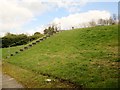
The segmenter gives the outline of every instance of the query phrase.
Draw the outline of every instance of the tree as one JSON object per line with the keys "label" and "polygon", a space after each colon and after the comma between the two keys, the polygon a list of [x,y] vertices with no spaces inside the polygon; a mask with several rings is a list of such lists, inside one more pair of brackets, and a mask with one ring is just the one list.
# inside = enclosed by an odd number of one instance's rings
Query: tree
{"label": "tree", "polygon": [[41,33],[39,32],[35,32],[34,35],[41,35]]}
{"label": "tree", "polygon": [[74,27],[71,28],[74,29]]}
{"label": "tree", "polygon": [[96,22],[92,20],[93,21],[89,22],[90,26],[94,26],[92,27],[96,26]]}
{"label": "tree", "polygon": [[44,34],[47,34],[48,33],[48,29],[45,29],[44,32]]}
{"label": "tree", "polygon": [[113,24],[116,24],[117,22],[117,15],[115,14],[113,14]]}
{"label": "tree", "polygon": [[0,36],[0,48],[2,48],[2,38]]}
{"label": "tree", "polygon": [[116,21],[117,19],[117,18],[116,14],[113,14],[113,20]]}
{"label": "tree", "polygon": [[102,25],[103,23],[103,19],[99,19],[98,22],[99,25]]}
{"label": "tree", "polygon": [[50,34],[50,35],[56,32],[57,31],[57,27],[53,25],[52,25],[48,27],[49,28],[44,30],[44,34]]}
{"label": "tree", "polygon": [[114,18],[110,17],[108,22],[109,22],[110,25],[114,24],[113,23],[113,19]]}
{"label": "tree", "polygon": [[[4,37],[1,38],[2,42],[2,48],[8,47],[11,46],[15,46],[27,44],[28,42],[36,39],[42,36],[43,35],[37,32],[36,34],[35,32],[35,34],[31,36],[27,36],[26,34],[17,34],[19,35],[16,34],[6,33]],[[1,46],[0,45],[0,47],[1,47]]]}
{"label": "tree", "polygon": [[107,20],[103,19],[99,19],[98,21],[98,25],[108,25],[108,20],[106,19]]}
{"label": "tree", "polygon": [[40,32],[35,32],[34,35],[28,37],[30,42],[31,41],[32,41],[39,38],[43,36]]}

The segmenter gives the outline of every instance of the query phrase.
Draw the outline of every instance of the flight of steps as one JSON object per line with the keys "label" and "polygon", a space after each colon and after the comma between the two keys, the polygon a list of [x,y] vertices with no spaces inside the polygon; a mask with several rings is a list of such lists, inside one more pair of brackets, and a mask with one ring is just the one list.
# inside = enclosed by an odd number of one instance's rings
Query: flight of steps
{"label": "flight of steps", "polygon": [[6,57],[6,59],[12,57],[10,56],[14,56],[19,53],[31,48],[32,47],[38,43],[43,42],[41,41],[45,40],[51,36],[57,33],[62,32],[62,30],[58,31],[56,31],[56,32],[50,35],[46,35],[41,38],[40,38],[36,40],[30,44],[29,44],[26,46],[25,46],[17,51],[13,53],[12,53]]}

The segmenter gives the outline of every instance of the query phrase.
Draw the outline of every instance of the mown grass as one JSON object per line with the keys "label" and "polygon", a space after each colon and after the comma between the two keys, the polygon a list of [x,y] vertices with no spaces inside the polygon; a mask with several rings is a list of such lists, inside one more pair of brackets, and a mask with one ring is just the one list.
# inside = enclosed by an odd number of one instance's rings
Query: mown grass
{"label": "mown grass", "polygon": [[118,65],[120,60],[118,58],[118,27],[117,25],[113,25],[111,26],[101,26],[89,28],[82,29],[78,29],[67,31],[65,31],[59,34],[57,34],[38,44],[33,47],[6,60],[9,63],[20,67],[29,71],[33,72],[37,74],[41,73],[45,73],[54,76],[64,79],[68,80],[77,84],[82,85],[85,87],[92,88],[114,88],[118,87],[118,78],[120,77],[118,73],[119,67]]}
{"label": "mown grass", "polygon": [[9,57],[11,53],[16,53],[14,52],[19,51],[19,49],[24,47],[24,45],[20,45],[22,46],[19,46],[7,48],[2,49],[2,58],[5,59],[8,55]]}
{"label": "mown grass", "polygon": [[[36,74],[33,72],[31,72],[27,70],[21,68],[15,65],[7,63],[8,62],[3,62],[3,71],[4,73],[9,75],[13,77],[17,80],[22,84],[24,88],[73,88],[75,87],[71,84],[66,83],[62,82],[61,82],[58,80],[51,77],[49,77],[41,75]],[[47,82],[46,79],[51,79],[51,82]]]}
{"label": "mown grass", "polygon": [[[19,52],[20,49],[24,48],[24,47],[29,45],[30,44],[31,44],[36,41],[40,39],[39,38],[35,40],[33,40],[33,41],[28,43],[28,44],[25,45],[15,46],[7,48],[0,48],[0,57],[1,55],[4,60],[7,56],[10,56],[10,54],[15,53],[17,50]],[[42,38],[41,36],[40,38]]]}

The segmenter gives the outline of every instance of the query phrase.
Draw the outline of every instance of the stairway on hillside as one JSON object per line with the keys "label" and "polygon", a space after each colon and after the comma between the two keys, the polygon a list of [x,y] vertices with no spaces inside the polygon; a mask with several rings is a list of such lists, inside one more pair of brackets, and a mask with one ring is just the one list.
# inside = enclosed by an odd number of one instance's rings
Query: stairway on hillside
{"label": "stairway on hillside", "polygon": [[12,57],[10,56],[14,56],[19,53],[31,48],[32,47],[38,43],[43,42],[41,41],[45,40],[51,36],[57,33],[62,32],[62,30],[60,31],[58,31],[53,34],[49,35],[50,34],[43,36],[43,37],[33,41],[34,42],[27,44],[29,45],[22,47],[24,48],[19,49],[19,51],[15,51],[14,53],[10,53],[10,55],[6,57],[6,59]]}

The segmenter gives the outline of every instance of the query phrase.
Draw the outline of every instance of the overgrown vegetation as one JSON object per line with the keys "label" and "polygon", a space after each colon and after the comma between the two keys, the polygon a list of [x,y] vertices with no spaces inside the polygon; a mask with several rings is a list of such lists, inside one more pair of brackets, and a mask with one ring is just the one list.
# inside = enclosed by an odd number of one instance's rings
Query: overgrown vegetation
{"label": "overgrown vegetation", "polygon": [[[118,26],[116,25],[113,25],[109,26],[100,26],[88,28],[80,29],[76,29],[68,31],[61,32],[60,34],[56,34],[53,36],[29,49],[4,61],[12,65],[14,65],[21,68],[34,73],[38,75],[41,73],[47,74],[52,76],[57,77],[64,79],[65,79],[79,85],[83,85],[84,87],[93,88],[117,88],[118,86],[118,80],[120,76],[118,73],[120,67],[117,65],[120,63],[118,57]],[[6,53],[3,48],[3,56]],[[25,81],[23,78],[23,85],[27,79]],[[35,81],[38,80],[37,75]],[[23,73],[23,77],[26,76]],[[34,79],[33,82],[30,82],[34,84]],[[32,78],[28,78],[28,80],[30,79]],[[12,72],[7,72],[10,73]]]}

